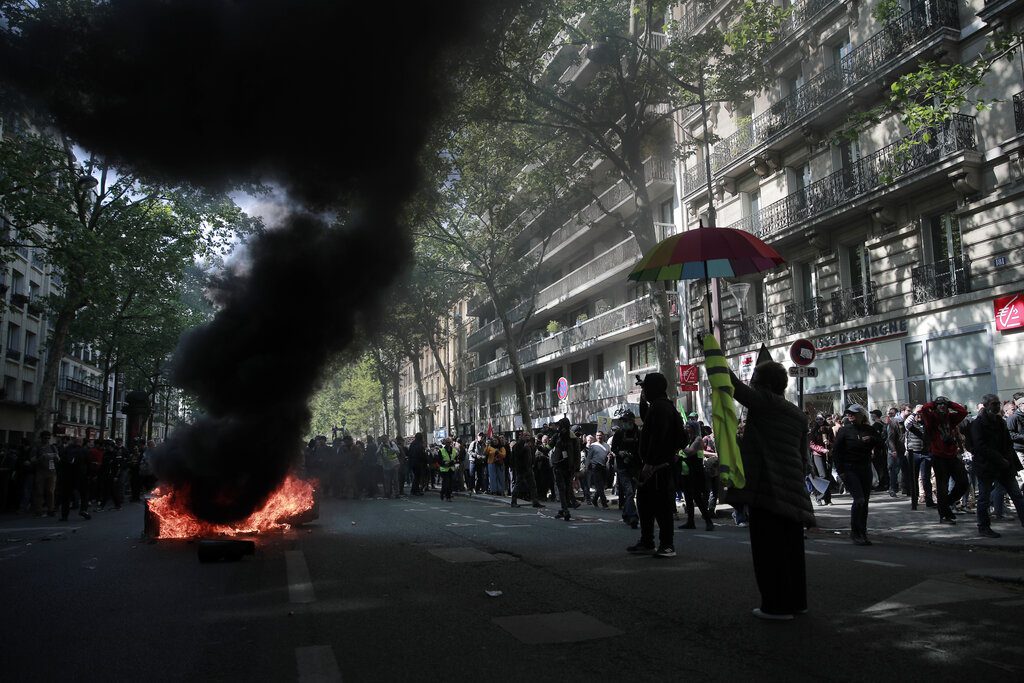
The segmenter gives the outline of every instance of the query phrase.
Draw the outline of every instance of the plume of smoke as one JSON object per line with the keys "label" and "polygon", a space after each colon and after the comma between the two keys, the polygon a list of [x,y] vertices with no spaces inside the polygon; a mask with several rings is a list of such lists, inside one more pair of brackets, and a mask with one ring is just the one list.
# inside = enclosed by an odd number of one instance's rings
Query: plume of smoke
{"label": "plume of smoke", "polygon": [[249,268],[219,283],[222,308],[211,323],[186,335],[175,356],[175,382],[198,397],[208,416],[174,434],[156,463],[162,477],[190,491],[192,512],[211,522],[229,522],[246,517],[277,487],[288,470],[309,417],[307,401],[329,359],[351,342],[356,319],[372,318],[381,307],[380,294],[407,263],[412,249],[399,221],[403,202],[417,187],[417,159],[432,119],[444,102],[444,79],[438,68],[444,49],[482,37],[483,2],[468,0],[404,4],[387,12],[372,3],[332,0],[110,0],[79,10],[74,3],[43,3],[39,18],[2,33],[0,77],[54,117],[84,147],[157,178],[224,189],[246,182],[275,182],[300,206],[250,245]]}

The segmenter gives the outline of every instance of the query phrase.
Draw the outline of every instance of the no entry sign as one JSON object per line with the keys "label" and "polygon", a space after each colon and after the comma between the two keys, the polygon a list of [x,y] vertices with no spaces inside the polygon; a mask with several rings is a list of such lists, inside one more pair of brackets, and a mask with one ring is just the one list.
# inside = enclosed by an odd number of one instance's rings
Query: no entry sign
{"label": "no entry sign", "polygon": [[789,352],[792,361],[799,366],[808,366],[814,361],[816,354],[816,349],[813,343],[807,339],[798,339],[792,344]]}
{"label": "no entry sign", "polygon": [[568,381],[566,377],[561,377],[557,380],[556,387],[556,393],[559,399],[565,401],[568,395]]}

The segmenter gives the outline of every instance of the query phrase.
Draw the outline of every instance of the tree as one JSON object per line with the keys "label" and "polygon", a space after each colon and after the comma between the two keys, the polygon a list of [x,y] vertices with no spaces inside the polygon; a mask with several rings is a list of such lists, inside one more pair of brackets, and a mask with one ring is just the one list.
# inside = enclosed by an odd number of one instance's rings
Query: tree
{"label": "tree", "polygon": [[[516,389],[517,411],[527,428],[531,423],[526,384],[518,354],[529,321],[535,309],[543,257],[550,231],[545,231],[560,213],[543,211],[559,200],[570,202],[564,193],[566,159],[572,148],[555,142],[556,135],[539,142],[523,132],[502,124],[462,120],[445,143],[431,190],[413,209],[411,221],[419,242],[417,255],[424,278],[445,277],[449,287],[472,288],[485,294],[493,305],[501,330]],[[536,217],[530,233],[543,235],[531,251],[523,233]]]}
{"label": "tree", "polygon": [[330,434],[333,427],[343,425],[350,432],[357,435],[368,434],[378,435],[388,430],[382,423],[378,392],[379,386],[372,357],[368,354],[363,354],[354,359],[340,359],[327,371],[323,387],[309,400],[312,414],[308,435]]}
{"label": "tree", "polygon": [[[671,145],[669,122],[678,110],[698,102],[696,92],[703,89],[709,101],[740,102],[767,86],[772,76],[767,57],[786,11],[769,0],[743,0],[726,28],[712,24],[698,35],[688,35],[685,25],[663,22],[668,3],[649,0],[643,8],[628,0],[534,0],[508,7],[501,24],[508,26],[498,49],[470,62],[465,94],[475,118],[517,126],[540,139],[564,142],[583,152],[583,163],[606,158],[631,190],[636,209],[630,219],[618,221],[624,235],[633,234],[645,253],[657,243],[653,208],[647,188],[648,174],[645,162],[652,151]],[[675,373],[676,350],[672,344],[670,309],[664,286],[653,282],[650,288],[659,368],[670,378]],[[562,81],[562,67],[581,66],[586,58],[588,77]],[[657,35],[666,30],[671,34],[665,50],[660,50]],[[685,141],[678,153],[692,154],[692,141]]]}
{"label": "tree", "polygon": [[[136,323],[136,301],[146,301],[155,306],[146,314],[152,319],[164,314],[159,304],[175,280],[180,280],[185,268],[197,259],[226,252],[235,240],[261,228],[259,221],[249,218],[227,197],[184,186],[171,187],[153,183],[127,169],[116,169],[91,155],[81,164],[75,154],[73,141],[63,135],[17,134],[0,141],[0,209],[13,226],[5,247],[26,243],[40,250],[43,261],[59,275],[63,286],[45,303],[52,326],[46,345],[48,350],[35,417],[36,431],[46,427],[62,354],[68,343],[73,326],[83,311],[92,308],[95,314],[86,319],[95,326],[82,330],[94,340],[112,332],[104,327],[105,321],[127,328]],[[81,179],[94,179],[95,189]]]}

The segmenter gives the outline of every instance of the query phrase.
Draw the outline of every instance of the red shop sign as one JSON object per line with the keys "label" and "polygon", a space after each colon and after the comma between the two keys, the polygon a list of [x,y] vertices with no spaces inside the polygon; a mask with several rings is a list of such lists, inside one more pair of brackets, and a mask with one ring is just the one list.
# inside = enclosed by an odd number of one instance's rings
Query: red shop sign
{"label": "red shop sign", "polygon": [[996,329],[1002,331],[1024,328],[1024,294],[1019,293],[994,299],[994,306],[996,325]]}
{"label": "red shop sign", "polygon": [[699,375],[698,366],[694,365],[681,364],[679,367],[679,375],[680,389],[683,391],[697,391]]}

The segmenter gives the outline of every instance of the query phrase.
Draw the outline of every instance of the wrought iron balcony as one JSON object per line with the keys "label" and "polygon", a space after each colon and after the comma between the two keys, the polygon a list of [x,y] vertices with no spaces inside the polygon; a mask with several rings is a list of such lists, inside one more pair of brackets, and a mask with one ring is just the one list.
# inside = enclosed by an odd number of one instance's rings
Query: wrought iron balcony
{"label": "wrought iron balcony", "polygon": [[1024,132],[1024,91],[1013,95],[1013,103],[1016,132]]}
{"label": "wrought iron balcony", "polygon": [[837,0],[805,0],[793,3],[790,15],[780,24],[779,37],[780,41],[795,33],[812,20],[819,14],[830,7],[842,4]]}
{"label": "wrought iron balcony", "polygon": [[717,143],[711,158],[713,171],[717,172],[735,161],[756,146],[774,139],[802,118],[844,91],[880,74],[891,60],[906,52],[915,44],[940,28],[959,28],[959,9],[956,0],[914,0],[911,9],[892,21],[842,58],[839,62],[810,80],[805,85],[752,119],[741,124],[736,132]]}
{"label": "wrought iron balcony", "polygon": [[915,304],[942,299],[964,293],[969,292],[969,263],[961,256],[950,258],[932,264],[919,266],[912,269],[912,280],[914,300]]}
{"label": "wrought iron balcony", "polygon": [[748,314],[741,319],[737,328],[738,332],[736,339],[741,346],[744,346],[766,342],[771,338],[771,324],[767,312],[762,313]]}
{"label": "wrought iron balcony", "polygon": [[846,288],[833,291],[831,295],[832,324],[837,324],[847,322],[875,314],[874,287],[869,283],[867,287],[861,288]]}
{"label": "wrought iron balcony", "polygon": [[746,217],[727,226],[750,231],[763,239],[781,232],[794,225],[882,187],[943,158],[967,150],[977,150],[973,117],[956,114],[938,130],[921,131],[911,136],[904,137],[872,154],[860,158],[848,168],[841,169],[761,209],[756,215]]}
{"label": "wrought iron balcony", "polygon": [[800,302],[791,302],[785,306],[785,326],[788,334],[800,333],[823,326],[822,312],[823,308],[823,303],[820,297],[814,297],[806,301]]}
{"label": "wrought iron balcony", "polygon": [[92,386],[78,380],[67,377],[60,377],[58,384],[58,391],[78,395],[98,401],[102,399],[102,388]]}
{"label": "wrought iron balcony", "polygon": [[682,176],[683,194],[688,195],[703,190],[707,190],[706,173],[706,169],[703,162],[699,162],[692,166],[684,169]]}

